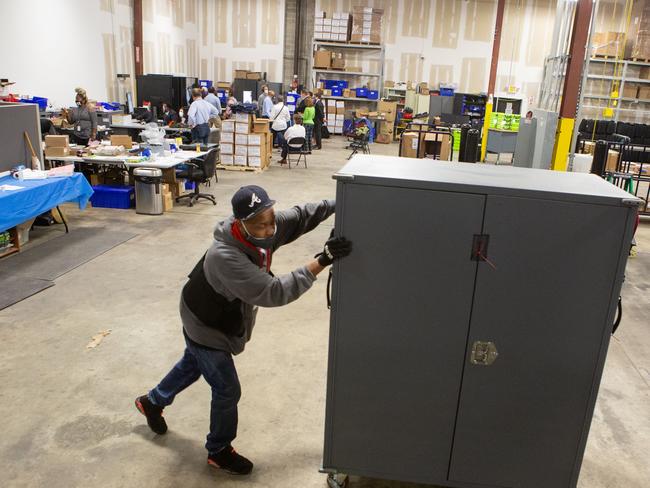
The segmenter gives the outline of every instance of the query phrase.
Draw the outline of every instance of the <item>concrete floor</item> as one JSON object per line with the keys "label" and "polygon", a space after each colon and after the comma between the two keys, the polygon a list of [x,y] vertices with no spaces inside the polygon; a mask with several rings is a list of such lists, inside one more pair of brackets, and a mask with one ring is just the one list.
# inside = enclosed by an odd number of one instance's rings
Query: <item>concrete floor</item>
{"label": "concrete floor", "polygon": [[[262,174],[219,172],[219,183],[212,188],[220,203],[215,207],[206,202],[192,208],[180,206],[160,217],[141,216],[132,211],[89,209],[84,213],[67,206],[71,227],[96,226],[137,232],[138,236],[59,278],[55,286],[0,312],[0,460],[0,487],[154,486],[163,487],[247,486],[256,487],[325,487],[325,476],[318,473],[322,448],[328,326],[324,278],[298,301],[286,307],[261,310],[253,339],[236,360],[243,388],[237,449],[257,464],[250,478],[234,478],[206,467],[203,443],[208,425],[210,393],[203,380],[188,389],[165,411],[170,430],[166,436],[154,436],[133,406],[133,399],[155,385],[181,355],[183,347],[178,310],[179,294],[187,274],[209,245],[214,223],[230,213],[229,198],[243,184],[256,183],[265,187],[281,207],[334,196],[335,182],[329,177],[346,162],[340,139],[331,139],[309,158],[309,170],[273,167]],[[638,254],[628,262],[624,320],[611,346],[579,484],[581,488],[647,488],[650,484],[650,356],[648,311],[650,304],[650,222],[644,222],[638,232]],[[334,219],[275,255],[274,272],[285,273],[303,264],[322,248]],[[85,349],[92,336],[105,328],[112,331],[95,350]],[[353,480],[352,486],[375,487],[415,486],[367,480]],[[60,234],[59,227],[36,231],[31,245]],[[397,154],[397,146],[373,145],[375,153]]]}

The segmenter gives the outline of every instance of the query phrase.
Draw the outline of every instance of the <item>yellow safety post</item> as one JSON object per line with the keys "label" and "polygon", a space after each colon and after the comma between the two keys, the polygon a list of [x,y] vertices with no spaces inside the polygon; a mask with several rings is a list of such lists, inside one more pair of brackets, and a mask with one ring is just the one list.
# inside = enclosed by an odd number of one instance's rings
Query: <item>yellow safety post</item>
{"label": "yellow safety post", "polygon": [[553,154],[551,169],[559,171],[567,171],[567,161],[571,144],[573,131],[575,124],[575,119],[569,118],[560,118],[558,122],[558,127],[556,133],[556,139]]}
{"label": "yellow safety post", "polygon": [[491,116],[493,105],[493,100],[491,94],[486,103],[485,109],[483,131],[482,131],[481,154],[480,161],[483,162],[485,161],[487,145],[488,133]]}

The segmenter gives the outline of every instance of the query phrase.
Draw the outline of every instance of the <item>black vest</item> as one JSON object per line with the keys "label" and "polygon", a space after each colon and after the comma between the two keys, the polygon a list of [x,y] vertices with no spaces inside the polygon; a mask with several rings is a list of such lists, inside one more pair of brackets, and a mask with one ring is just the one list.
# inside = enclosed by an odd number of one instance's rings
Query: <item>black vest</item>
{"label": "black vest", "polygon": [[183,300],[192,313],[206,326],[216,329],[227,335],[239,337],[243,335],[244,331],[243,318],[241,309],[242,303],[240,299],[229,301],[222,295],[216,292],[207,280],[203,267],[205,254],[189,275],[189,280],[185,285],[182,291]]}

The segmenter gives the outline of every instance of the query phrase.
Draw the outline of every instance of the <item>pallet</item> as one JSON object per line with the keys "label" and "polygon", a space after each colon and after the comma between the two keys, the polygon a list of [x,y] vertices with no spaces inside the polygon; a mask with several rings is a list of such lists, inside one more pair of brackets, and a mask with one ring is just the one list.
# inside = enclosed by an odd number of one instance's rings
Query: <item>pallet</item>
{"label": "pallet", "polygon": [[642,58],[629,58],[625,60],[636,62],[639,62],[650,63],[650,59]]}
{"label": "pallet", "polygon": [[382,44],[380,43],[363,42],[353,41],[349,41],[346,43],[351,44],[359,45],[374,46],[379,46]]}
{"label": "pallet", "polygon": [[617,59],[617,57],[612,55],[606,55],[598,54],[594,54],[593,57],[595,58],[607,60],[616,61]]}
{"label": "pallet", "polygon": [[253,167],[237,165],[227,165],[217,164],[215,169],[219,169],[229,171],[236,171],[245,172],[260,173],[264,171],[268,168],[268,165],[263,167]]}

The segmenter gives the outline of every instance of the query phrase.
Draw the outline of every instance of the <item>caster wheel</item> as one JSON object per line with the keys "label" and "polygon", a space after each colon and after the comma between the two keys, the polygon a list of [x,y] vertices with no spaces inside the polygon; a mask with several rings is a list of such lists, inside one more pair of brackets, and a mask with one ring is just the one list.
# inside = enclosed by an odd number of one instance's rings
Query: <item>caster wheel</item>
{"label": "caster wheel", "polygon": [[217,205],[216,201],[214,201],[212,202],[215,207]]}
{"label": "caster wheel", "polygon": [[347,475],[341,474],[329,474],[327,479],[327,483],[329,488],[346,488],[348,485],[349,479]]}
{"label": "caster wheel", "polygon": [[194,204],[191,202],[189,203],[189,207],[193,207]]}

